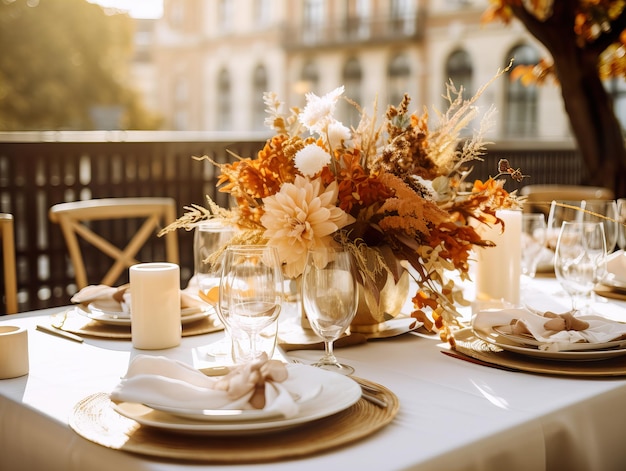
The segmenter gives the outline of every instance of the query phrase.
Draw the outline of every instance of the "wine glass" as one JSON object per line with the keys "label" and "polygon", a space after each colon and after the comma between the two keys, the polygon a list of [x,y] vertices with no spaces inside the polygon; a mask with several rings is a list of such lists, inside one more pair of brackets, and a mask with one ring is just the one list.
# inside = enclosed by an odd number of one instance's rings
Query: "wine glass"
{"label": "wine glass", "polygon": [[541,213],[524,213],[522,216],[522,231],[521,238],[522,260],[521,266],[522,274],[530,278],[534,278],[541,253],[545,246],[546,240],[546,225],[545,216]]}
{"label": "wine glass", "polygon": [[618,231],[618,238],[617,243],[621,250],[626,250],[626,198],[621,198],[617,200],[617,209]]}
{"label": "wine glass", "polygon": [[586,312],[589,308],[593,288],[606,274],[606,240],[604,234],[604,227],[602,223],[580,222],[566,222],[562,224],[555,252],[555,273],[559,282],[566,292],[570,295],[573,311]]}
{"label": "wine glass", "polygon": [[194,280],[200,292],[201,298],[205,299],[211,288],[218,287],[222,270],[221,261],[223,257],[212,257],[214,253],[224,248],[236,233],[237,231],[236,227],[222,220],[217,219],[213,219],[199,223],[194,230],[193,250],[194,252]]}
{"label": "wine glass", "polygon": [[581,208],[583,204],[583,200],[552,200],[546,226],[546,241],[548,248],[554,251],[555,250],[562,223],[566,221],[571,222],[582,222],[583,214]]}
{"label": "wine glass", "polygon": [[354,373],[354,368],[338,362],[333,350],[334,341],[341,336],[349,326],[355,316],[358,303],[358,292],[357,283],[354,273],[354,263],[351,253],[340,248],[321,248],[308,251],[304,272],[302,276],[302,300],[306,315],[314,332],[323,339],[325,346],[325,354],[314,366],[348,375]]}
{"label": "wine glass", "polygon": [[257,341],[261,331],[276,321],[280,312],[283,295],[283,280],[282,271],[276,248],[267,246],[255,245],[234,245],[227,248],[225,252],[219,288],[218,314],[229,332],[235,338],[241,334],[245,335],[248,341],[248,352],[240,352],[239,360],[250,361],[258,358],[264,353],[258,347]]}
{"label": "wine glass", "polygon": [[607,253],[612,253],[616,245],[618,237],[618,215],[617,204],[615,200],[584,200],[582,207],[584,209],[583,216],[583,222],[601,222],[604,227],[606,242],[606,247]]}

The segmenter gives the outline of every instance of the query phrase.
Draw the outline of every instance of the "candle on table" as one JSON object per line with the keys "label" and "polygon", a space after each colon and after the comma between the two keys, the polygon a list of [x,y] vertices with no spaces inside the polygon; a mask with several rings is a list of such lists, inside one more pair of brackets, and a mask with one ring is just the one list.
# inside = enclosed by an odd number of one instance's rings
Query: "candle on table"
{"label": "candle on table", "polygon": [[140,349],[163,349],[178,346],[181,341],[180,278],[180,270],[178,265],[170,263],[141,263],[130,267],[129,274],[131,301],[131,334],[133,347]]}
{"label": "candle on table", "polygon": [[476,300],[501,300],[518,305],[520,296],[521,254],[521,231],[522,213],[518,210],[501,210],[496,212],[497,217],[504,221],[504,232],[499,224],[489,227],[484,225],[479,228],[479,233],[484,240],[495,242],[495,247],[476,247],[477,258],[476,269]]}

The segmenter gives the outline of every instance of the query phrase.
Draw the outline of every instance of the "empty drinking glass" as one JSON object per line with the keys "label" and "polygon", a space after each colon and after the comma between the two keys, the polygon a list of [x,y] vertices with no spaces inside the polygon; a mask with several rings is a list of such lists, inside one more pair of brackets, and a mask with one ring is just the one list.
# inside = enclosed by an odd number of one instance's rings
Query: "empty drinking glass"
{"label": "empty drinking glass", "polygon": [[566,292],[570,295],[573,311],[586,312],[591,302],[591,295],[594,287],[606,274],[606,245],[603,223],[566,222],[562,224],[555,252],[555,273],[559,282]]}
{"label": "empty drinking glass", "polygon": [[546,243],[546,225],[545,216],[541,213],[524,213],[522,216],[522,229],[521,246],[522,260],[521,267],[522,275],[532,278],[535,276],[539,260]]}
{"label": "empty drinking glass", "polygon": [[308,252],[307,258],[302,280],[302,299],[305,311],[312,328],[317,335],[324,340],[325,348],[325,354],[314,366],[344,374],[350,374],[354,372],[353,367],[338,362],[334,354],[333,347],[334,341],[342,335],[351,323],[356,313],[358,302],[358,293],[357,284],[354,274],[354,262],[350,253],[340,248],[336,249],[329,248],[312,250]]}
{"label": "empty drinking glass", "polygon": [[220,219],[212,219],[198,224],[194,230],[194,278],[197,285],[202,294],[206,295],[210,289],[219,285],[221,270],[221,266],[219,260],[211,260],[211,256],[217,251],[223,249],[233,237],[237,231],[236,227]]}
{"label": "empty drinking glass", "polygon": [[[219,300],[217,306],[218,313],[232,338],[236,339],[243,335],[247,341],[247,352],[238,351],[238,360],[249,361],[259,358],[262,353],[268,353],[259,348],[259,338],[261,331],[274,323],[278,317],[282,306],[283,290],[283,275],[276,248],[262,245],[235,245],[227,248],[224,258],[219,288]],[[238,343],[238,349],[243,346]]]}
{"label": "empty drinking glass", "polygon": [[626,198],[617,199],[618,237],[617,243],[621,250],[626,250]]}
{"label": "empty drinking glass", "polygon": [[603,223],[606,242],[606,247],[607,253],[611,253],[615,248],[618,237],[618,215],[617,204],[615,200],[585,200],[583,206],[584,211],[583,218],[583,222],[598,222]]}
{"label": "empty drinking glass", "polygon": [[583,204],[583,200],[553,200],[551,203],[550,211],[548,216],[546,228],[546,241],[547,245],[551,250],[555,250],[561,227],[563,222],[582,222],[583,214],[581,208]]}

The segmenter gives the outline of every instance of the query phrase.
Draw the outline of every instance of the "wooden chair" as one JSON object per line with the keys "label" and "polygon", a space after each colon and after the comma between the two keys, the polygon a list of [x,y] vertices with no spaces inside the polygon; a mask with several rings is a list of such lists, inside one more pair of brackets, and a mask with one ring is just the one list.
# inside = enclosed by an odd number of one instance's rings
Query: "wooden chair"
{"label": "wooden chair", "polygon": [[[59,224],[63,233],[74,270],[78,291],[88,285],[85,265],[79,243],[79,236],[115,261],[99,284],[113,285],[123,272],[133,264],[139,263],[135,258],[139,251],[158,230],[176,219],[176,209],[175,200],[171,198],[140,197],[138,198],[106,198],[56,204],[49,209],[49,216],[51,221]],[[121,249],[93,231],[88,225],[89,221],[102,220],[119,220],[132,218],[145,219],[125,248]],[[165,235],[166,262],[179,263],[177,233],[173,231]]]}
{"label": "wooden chair", "polygon": [[14,222],[12,214],[0,213],[0,236],[2,239],[4,278],[6,306],[6,314],[18,313],[17,290],[16,261],[15,253],[14,232]]}
{"label": "wooden chair", "polygon": [[540,212],[547,215],[550,210],[550,205],[553,200],[561,201],[602,200],[611,200],[615,198],[613,191],[607,188],[590,186],[576,185],[548,185],[539,184],[535,185],[526,185],[519,190],[519,194],[526,197],[526,201],[524,205],[524,212]]}

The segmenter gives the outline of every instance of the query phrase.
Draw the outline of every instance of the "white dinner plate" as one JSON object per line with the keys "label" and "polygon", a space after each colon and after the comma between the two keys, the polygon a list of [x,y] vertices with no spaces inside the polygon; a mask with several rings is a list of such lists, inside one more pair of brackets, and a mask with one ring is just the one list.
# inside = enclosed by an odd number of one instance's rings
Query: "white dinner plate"
{"label": "white dinner plate", "polygon": [[182,417],[165,412],[153,409],[142,404],[125,402],[114,405],[116,411],[122,415],[135,421],[144,426],[183,433],[210,435],[250,435],[282,430],[329,416],[345,410],[357,402],[361,396],[361,388],[358,383],[346,376],[307,365],[297,365],[290,374],[296,373],[306,375],[308,382],[313,382],[321,385],[321,390],[316,396],[302,405],[298,414],[290,418],[273,418],[251,421],[211,422]]}
{"label": "white dinner plate", "polygon": [[[91,319],[105,324],[129,326],[131,325],[130,314],[118,311],[109,311],[101,309],[97,303],[94,307],[95,302],[89,304],[87,307],[77,306],[76,309],[78,313]],[[208,316],[211,311],[209,308],[205,309],[196,307],[191,307],[189,308],[181,309],[181,324],[185,324],[194,322]]]}
{"label": "white dinner plate", "polygon": [[626,355],[626,349],[620,348],[601,350],[569,351],[561,351],[555,352],[540,350],[535,347],[523,346],[503,336],[492,330],[488,334],[477,330],[473,330],[474,334],[479,338],[495,345],[507,351],[538,358],[563,361],[582,361],[601,360]]}
{"label": "white dinner plate", "polygon": [[[204,410],[165,406],[156,404],[145,403],[144,405],[155,410],[165,412],[180,417],[207,422],[249,422],[261,420],[275,420],[284,419],[284,415],[278,411],[273,410],[255,409],[244,410],[232,409]],[[316,384],[315,386],[302,393],[295,402],[302,408],[302,405],[318,396],[322,390],[322,384]]]}
{"label": "white dinner plate", "polygon": [[[539,341],[530,335],[518,334],[512,333],[512,325],[502,325],[500,326],[494,326],[493,329],[496,333],[505,338],[523,346],[538,347],[545,345],[549,343]],[[626,340],[622,339],[607,342],[597,343],[581,342],[571,343],[565,346],[561,345],[561,351],[582,351],[601,350],[618,348],[622,348],[626,347]]]}

